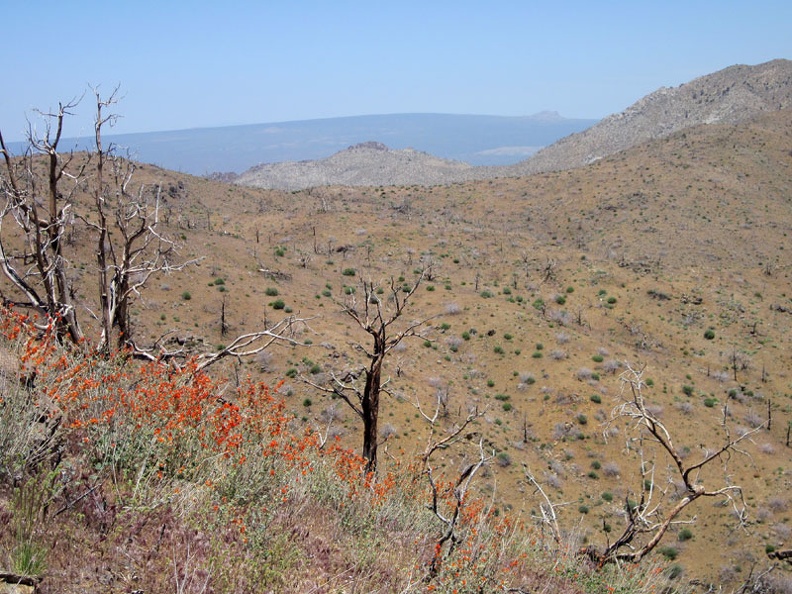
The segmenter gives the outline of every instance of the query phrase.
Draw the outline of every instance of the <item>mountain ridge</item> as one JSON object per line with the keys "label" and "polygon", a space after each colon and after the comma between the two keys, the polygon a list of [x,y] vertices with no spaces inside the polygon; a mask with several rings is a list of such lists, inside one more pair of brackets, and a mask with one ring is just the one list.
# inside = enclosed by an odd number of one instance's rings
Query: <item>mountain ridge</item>
{"label": "mountain ridge", "polygon": [[697,124],[724,123],[739,123],[760,112],[781,110],[792,106],[792,60],[778,59],[757,65],[734,65],[672,88],[662,87],[640,99],[623,111],[609,116],[585,131],[571,135],[539,151],[529,159],[510,168],[513,174],[524,175],[534,173],[575,168],[649,140],[665,137],[672,133]]}

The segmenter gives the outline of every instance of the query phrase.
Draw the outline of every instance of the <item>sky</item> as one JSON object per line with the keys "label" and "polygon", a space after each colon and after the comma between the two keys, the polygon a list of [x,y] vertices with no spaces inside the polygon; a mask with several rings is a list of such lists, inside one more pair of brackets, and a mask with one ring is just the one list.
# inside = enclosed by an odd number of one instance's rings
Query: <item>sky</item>
{"label": "sky", "polygon": [[188,0],[103,0],[0,0],[0,29],[5,65],[0,86],[0,128],[6,141],[23,140],[29,123],[40,130],[38,111],[56,110],[59,104],[83,97],[66,126],[66,136],[90,135],[95,107],[94,88],[106,97],[118,86],[121,100],[113,109],[120,116],[111,133],[130,133],[390,113],[441,113],[522,116],[549,110],[571,118],[600,118],[620,111],[661,86],[675,86],[734,64],[756,64],[777,58],[792,59],[792,3],[787,0],[716,1],[500,0],[365,0]]}

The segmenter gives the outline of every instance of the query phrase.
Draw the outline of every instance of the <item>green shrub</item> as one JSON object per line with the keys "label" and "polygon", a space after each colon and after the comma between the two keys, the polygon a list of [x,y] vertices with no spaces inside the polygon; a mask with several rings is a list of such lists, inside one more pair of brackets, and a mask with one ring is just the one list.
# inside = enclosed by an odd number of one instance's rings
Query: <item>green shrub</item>
{"label": "green shrub", "polygon": [[672,561],[676,559],[678,555],[678,551],[676,548],[669,546],[659,548],[660,555],[661,553],[667,560]]}
{"label": "green shrub", "polygon": [[678,564],[674,564],[668,568],[667,574],[669,578],[673,580],[679,577],[684,571],[683,565]]}
{"label": "green shrub", "polygon": [[282,299],[277,299],[270,304],[274,310],[283,310],[285,307],[285,303]]}
{"label": "green shrub", "polygon": [[693,386],[691,385],[683,385],[682,388],[682,392],[687,396],[691,396],[693,395],[695,390]]}
{"label": "green shrub", "polygon": [[181,296],[182,299],[186,301],[191,300],[192,297],[190,292],[188,291],[184,291]]}
{"label": "green shrub", "polygon": [[706,330],[704,334],[704,338],[708,340],[712,340],[715,338],[715,334],[714,329],[710,328]]}
{"label": "green shrub", "polygon": [[265,290],[265,295],[270,296],[278,296],[279,292],[277,288],[273,287],[267,287]]}
{"label": "green shrub", "polygon": [[590,400],[595,403],[599,405],[602,401],[601,396],[598,394],[593,394],[590,396]]}
{"label": "green shrub", "polygon": [[693,535],[692,531],[688,528],[682,528],[678,533],[678,540],[684,542],[692,539]]}

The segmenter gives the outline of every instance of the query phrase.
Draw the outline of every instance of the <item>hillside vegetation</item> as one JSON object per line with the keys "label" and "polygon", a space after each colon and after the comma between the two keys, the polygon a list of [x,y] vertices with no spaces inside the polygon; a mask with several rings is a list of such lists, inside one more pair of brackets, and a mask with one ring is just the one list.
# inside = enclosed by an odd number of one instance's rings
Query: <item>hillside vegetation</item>
{"label": "hillside vegetation", "polygon": [[[691,590],[693,581],[732,591],[749,582],[754,591],[790,591],[790,576],[765,554],[790,547],[790,338],[792,329],[789,242],[792,189],[792,113],[778,110],[742,123],[696,126],[571,171],[436,186],[330,187],[286,193],[233,186],[141,165],[133,180],[163,187],[162,232],[179,239],[181,258],[201,260],[182,271],[151,278],[130,313],[137,344],[186,350],[181,369],[65,350],[4,313],[4,352],[22,368],[3,374],[3,518],[2,550],[18,574],[43,575],[40,591],[412,591],[612,591]],[[622,372],[642,368],[647,409],[668,428],[684,464],[697,464],[737,435],[747,439],[695,475],[698,486],[740,485],[744,497],[697,500],[643,563],[596,565],[574,553],[585,546],[601,550],[613,541],[643,497],[667,512],[687,495],[672,461],[647,440],[639,458],[638,426],[613,411],[624,402]],[[429,322],[424,331],[388,355],[380,428],[380,466],[376,477],[361,474],[361,426],[350,407],[316,389],[344,376],[351,383],[365,360],[366,335],[343,313],[369,280],[384,289],[408,287],[424,276],[404,316]],[[306,320],[285,344],[201,373],[187,362],[189,352],[221,351],[235,335],[271,325],[289,314]],[[69,245],[79,311],[96,310],[91,232],[76,223]],[[422,453],[458,429],[472,413],[474,419],[457,438],[422,462]],[[542,512],[557,512],[559,542]],[[456,540],[446,539],[450,512]],[[20,298],[4,283],[4,298]]]}

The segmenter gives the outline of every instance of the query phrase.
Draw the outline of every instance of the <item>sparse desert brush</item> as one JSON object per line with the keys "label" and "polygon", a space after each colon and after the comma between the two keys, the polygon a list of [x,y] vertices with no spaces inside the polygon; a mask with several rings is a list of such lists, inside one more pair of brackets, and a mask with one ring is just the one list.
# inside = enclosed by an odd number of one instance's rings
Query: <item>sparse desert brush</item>
{"label": "sparse desert brush", "polygon": [[[438,472],[427,482],[427,466],[408,457],[386,459],[377,474],[365,473],[366,460],[300,420],[288,408],[275,387],[253,380],[219,381],[189,362],[178,368],[159,362],[137,362],[127,353],[97,357],[93,353],[63,348],[51,335],[39,333],[13,312],[3,311],[1,345],[19,356],[21,367],[36,366],[35,387],[21,382],[3,393],[3,421],[17,420],[13,431],[0,432],[3,440],[17,439],[1,451],[0,494],[19,488],[16,503],[0,511],[12,524],[29,529],[0,533],[0,551],[15,556],[18,572],[37,575],[48,568],[39,586],[41,593],[138,589],[147,592],[301,592],[352,587],[361,591],[435,592],[524,590],[540,585],[569,593],[613,583],[626,592],[627,584],[655,583],[648,573],[636,572],[629,578],[589,567],[573,555],[573,540],[565,544],[560,558],[536,519],[502,510],[473,488],[462,498],[458,490],[469,470]],[[507,468],[512,459],[503,452],[495,462]],[[384,437],[395,437],[397,429],[385,424]],[[335,413],[324,411],[322,421],[337,420]],[[550,475],[549,484],[562,484]]]}

